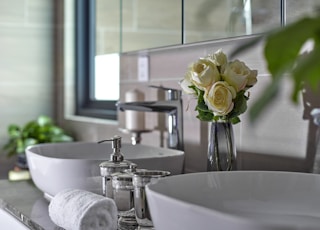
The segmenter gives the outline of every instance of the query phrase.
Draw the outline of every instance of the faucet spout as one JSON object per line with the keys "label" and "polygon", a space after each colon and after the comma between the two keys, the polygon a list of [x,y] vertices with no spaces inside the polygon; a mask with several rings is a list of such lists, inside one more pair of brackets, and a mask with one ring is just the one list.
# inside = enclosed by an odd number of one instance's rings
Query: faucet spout
{"label": "faucet spout", "polygon": [[131,110],[135,111],[150,112],[159,112],[170,113],[176,110],[177,108],[177,106],[175,101],[172,101],[174,103],[169,103],[170,101],[145,101],[141,102],[128,102],[122,103],[118,102],[117,105],[118,109],[121,111]]}
{"label": "faucet spout", "polygon": [[130,110],[134,111],[151,112],[156,112],[167,113],[168,115],[168,147],[173,149],[184,150],[183,137],[183,115],[182,106],[181,91],[179,90],[170,89],[159,87],[161,89],[167,90],[170,94],[173,90],[175,93],[175,97],[168,97],[168,100],[162,101],[144,101],[117,103],[117,106],[120,111],[125,111]]}

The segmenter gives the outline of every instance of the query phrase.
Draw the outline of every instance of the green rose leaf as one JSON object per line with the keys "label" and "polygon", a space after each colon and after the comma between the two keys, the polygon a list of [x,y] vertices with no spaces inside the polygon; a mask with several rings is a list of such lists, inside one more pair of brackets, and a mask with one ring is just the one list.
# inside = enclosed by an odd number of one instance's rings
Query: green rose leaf
{"label": "green rose leaf", "polygon": [[240,119],[239,117],[234,117],[230,119],[230,121],[232,124],[236,124],[242,121]]}
{"label": "green rose leaf", "polygon": [[202,121],[213,121],[214,119],[214,114],[210,111],[205,103],[204,98],[204,91],[200,90],[195,87],[196,88],[195,91],[197,92],[198,96],[198,102],[196,107],[195,110],[199,112],[198,113],[197,118]]}
{"label": "green rose leaf", "polygon": [[201,120],[202,121],[212,121],[214,120],[214,116],[211,112],[207,112],[199,111],[197,118]]}
{"label": "green rose leaf", "polygon": [[[237,95],[235,99],[234,100],[234,107],[232,111],[227,116],[229,120],[234,119],[232,118],[237,118],[240,114],[244,113],[247,109],[247,102],[248,98],[249,97],[245,96],[245,91],[240,91]],[[240,120],[239,118],[234,121],[236,121],[237,120],[239,123],[238,119]]]}

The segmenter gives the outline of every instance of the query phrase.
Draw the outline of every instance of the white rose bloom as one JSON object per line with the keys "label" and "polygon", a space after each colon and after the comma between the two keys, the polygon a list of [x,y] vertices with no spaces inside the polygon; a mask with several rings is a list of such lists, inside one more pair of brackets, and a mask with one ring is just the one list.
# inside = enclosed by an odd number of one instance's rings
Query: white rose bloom
{"label": "white rose bloom", "polygon": [[195,94],[194,90],[189,87],[190,86],[192,85],[191,78],[192,73],[191,72],[187,72],[184,79],[179,82],[180,85],[183,91],[187,94]]}
{"label": "white rose bloom", "polygon": [[222,51],[220,48],[218,51],[213,54],[211,58],[213,59],[214,63],[218,66],[224,67],[227,63],[228,62],[227,57]]}
{"label": "white rose bloom", "polygon": [[212,110],[215,115],[219,115],[221,116],[226,115],[231,112],[234,106],[234,104],[233,100],[236,96],[236,92],[235,89],[226,82],[222,81],[218,81],[220,82],[217,82],[211,87],[209,91],[206,91],[204,96],[204,100],[209,109]]}
{"label": "white rose bloom", "polygon": [[235,88],[237,92],[241,91],[242,90],[246,87],[248,81],[248,77],[251,73],[251,70],[242,62],[238,60],[234,60],[236,61],[229,62],[226,66],[224,71],[222,75],[223,75],[223,79],[229,83],[229,84]]}
{"label": "white rose bloom", "polygon": [[219,72],[216,66],[212,61],[211,59],[207,58],[200,58],[197,62],[193,63],[193,64],[190,69],[191,73],[191,82],[200,89],[204,90],[207,88],[211,87],[211,85],[218,81],[221,77]]}
{"label": "white rose bloom", "polygon": [[247,86],[250,87],[256,84],[257,82],[257,70],[251,70],[249,75],[248,77]]}

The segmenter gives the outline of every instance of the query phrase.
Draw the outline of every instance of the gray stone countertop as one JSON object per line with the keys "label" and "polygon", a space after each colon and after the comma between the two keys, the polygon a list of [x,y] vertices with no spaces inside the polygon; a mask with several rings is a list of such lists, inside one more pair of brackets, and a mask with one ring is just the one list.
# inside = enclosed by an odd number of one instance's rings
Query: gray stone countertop
{"label": "gray stone countertop", "polygon": [[49,203],[44,197],[42,192],[35,186],[31,180],[23,181],[17,181],[13,182],[6,180],[0,180],[0,195],[1,207],[0,208],[4,208],[14,213],[23,218],[23,222],[28,225],[30,229],[36,229],[55,230],[62,229],[54,224],[51,220],[48,213],[48,207]]}

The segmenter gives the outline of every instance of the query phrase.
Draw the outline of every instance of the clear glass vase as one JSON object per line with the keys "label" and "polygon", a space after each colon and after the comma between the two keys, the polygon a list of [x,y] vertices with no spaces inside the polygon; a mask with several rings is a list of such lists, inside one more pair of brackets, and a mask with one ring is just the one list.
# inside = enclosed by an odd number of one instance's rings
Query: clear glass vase
{"label": "clear glass vase", "polygon": [[233,127],[231,122],[225,121],[219,121],[215,122],[211,122],[209,130],[208,150],[207,161],[207,171],[227,171],[236,170],[236,146],[234,142],[234,138]]}

